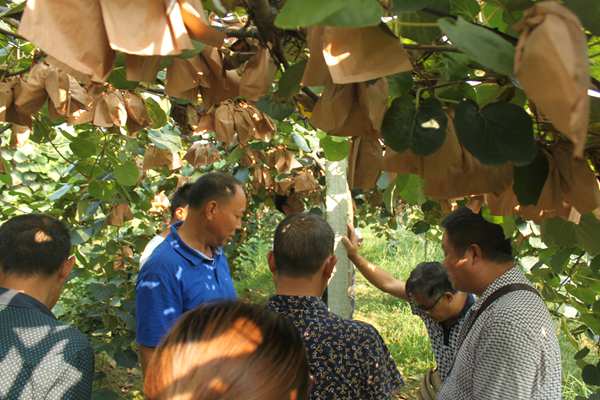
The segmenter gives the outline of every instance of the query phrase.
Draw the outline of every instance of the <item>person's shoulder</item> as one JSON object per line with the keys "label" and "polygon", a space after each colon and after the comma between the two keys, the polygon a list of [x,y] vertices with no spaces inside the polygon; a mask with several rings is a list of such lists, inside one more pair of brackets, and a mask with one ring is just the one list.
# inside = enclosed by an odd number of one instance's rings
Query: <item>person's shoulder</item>
{"label": "person's shoulder", "polygon": [[341,321],[345,328],[349,333],[353,333],[358,338],[363,341],[373,342],[381,340],[381,335],[374,326],[366,322],[358,320],[353,320],[345,319],[338,317]]}
{"label": "person's shoulder", "polygon": [[140,276],[147,274],[153,275],[166,273],[175,263],[172,261],[180,259],[180,257],[170,244],[167,236],[166,238],[158,245],[144,263],[140,271]]}

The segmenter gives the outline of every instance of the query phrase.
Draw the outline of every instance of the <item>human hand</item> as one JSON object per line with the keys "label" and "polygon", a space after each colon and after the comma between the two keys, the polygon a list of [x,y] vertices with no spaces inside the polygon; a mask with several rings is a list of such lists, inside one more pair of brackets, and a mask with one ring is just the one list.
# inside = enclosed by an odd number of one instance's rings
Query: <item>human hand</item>
{"label": "human hand", "polygon": [[350,224],[347,225],[348,232],[346,237],[342,237],[342,242],[346,249],[349,258],[353,258],[358,254],[358,250],[360,246],[360,241],[355,231],[354,227]]}

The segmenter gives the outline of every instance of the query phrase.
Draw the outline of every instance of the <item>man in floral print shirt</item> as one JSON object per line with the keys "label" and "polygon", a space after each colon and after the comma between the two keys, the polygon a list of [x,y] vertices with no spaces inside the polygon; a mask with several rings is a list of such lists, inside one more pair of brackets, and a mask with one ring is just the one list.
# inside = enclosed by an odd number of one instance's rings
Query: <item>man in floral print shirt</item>
{"label": "man in floral print shirt", "polygon": [[310,399],[346,399],[377,400],[390,398],[403,384],[402,378],[381,337],[374,327],[364,322],[346,320],[328,311],[326,304],[320,299],[337,261],[334,255],[334,233],[323,217],[304,213],[290,216],[281,222],[276,229],[273,250],[269,255],[269,263],[276,285],[276,295],[270,299],[267,306],[290,320],[297,328],[305,340],[314,387]]}

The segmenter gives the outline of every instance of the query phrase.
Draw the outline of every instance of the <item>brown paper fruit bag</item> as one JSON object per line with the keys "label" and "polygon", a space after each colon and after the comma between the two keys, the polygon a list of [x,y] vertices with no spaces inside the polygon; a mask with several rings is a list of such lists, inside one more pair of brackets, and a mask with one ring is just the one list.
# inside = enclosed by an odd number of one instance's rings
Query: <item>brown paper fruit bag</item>
{"label": "brown paper fruit bag", "polygon": [[350,154],[351,155],[348,172],[349,182],[349,186],[353,189],[369,190],[374,188],[376,184],[383,165],[383,148],[380,142],[377,138],[369,137],[354,137]]}
{"label": "brown paper fruit bag", "polygon": [[242,74],[240,80],[239,95],[251,101],[257,101],[262,97],[269,93],[277,68],[271,57],[269,50],[261,46],[256,54],[248,61]]}
{"label": "brown paper fruit bag", "polygon": [[[104,81],[112,69],[115,53],[110,47],[106,33],[99,1],[63,0],[46,1],[42,0],[28,0],[19,27],[19,34],[32,42],[46,53],[72,68],[99,81]],[[123,14],[125,18],[129,18],[128,14]],[[134,28],[139,31],[139,25]]]}
{"label": "brown paper fruit bag", "polygon": [[188,150],[183,158],[196,168],[212,164],[220,159],[220,155],[218,150],[213,144],[207,143],[195,142]]}
{"label": "brown paper fruit bag", "polygon": [[322,46],[323,55],[334,83],[341,84],[364,82],[398,73],[413,70],[408,54],[404,49],[399,38],[395,37],[386,27],[376,26],[356,28],[328,27],[323,29]]}
{"label": "brown paper fruit bag", "polygon": [[323,44],[323,33],[324,27],[320,26],[315,26],[307,28],[307,46],[309,50],[309,58],[302,77],[302,85],[307,86],[324,86],[332,82],[330,74],[322,52]]}
{"label": "brown paper fruit bag", "polygon": [[542,1],[526,11],[522,21],[515,27],[521,32],[516,51],[514,71],[528,97],[534,102],[544,116],[550,119],[554,126],[574,143],[574,155],[582,157],[587,135],[590,109],[587,91],[590,84],[589,63],[587,52],[587,40],[581,24],[575,14],[555,1]]}
{"label": "brown paper fruit bag", "polygon": [[176,0],[99,0],[102,10],[102,16],[111,48],[124,53],[146,56],[155,55],[175,55],[186,49],[192,49],[193,45],[186,30],[180,6]]}

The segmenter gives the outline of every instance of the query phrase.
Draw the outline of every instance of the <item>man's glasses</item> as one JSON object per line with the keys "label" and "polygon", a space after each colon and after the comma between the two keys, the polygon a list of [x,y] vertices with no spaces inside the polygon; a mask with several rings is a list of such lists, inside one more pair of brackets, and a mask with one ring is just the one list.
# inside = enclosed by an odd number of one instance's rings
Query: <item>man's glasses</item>
{"label": "man's glasses", "polygon": [[429,312],[434,309],[439,302],[443,296],[443,294],[439,296],[438,297],[433,304],[427,307],[426,307],[422,305],[418,305],[423,311],[428,312]]}

